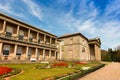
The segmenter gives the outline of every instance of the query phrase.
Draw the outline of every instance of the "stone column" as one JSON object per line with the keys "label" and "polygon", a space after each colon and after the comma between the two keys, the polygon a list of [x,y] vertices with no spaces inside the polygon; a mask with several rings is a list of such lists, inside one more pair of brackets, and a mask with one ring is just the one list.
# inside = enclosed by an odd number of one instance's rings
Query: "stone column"
{"label": "stone column", "polygon": [[17,29],[17,37],[19,35],[19,31],[20,27],[18,24]]}
{"label": "stone column", "polygon": [[52,37],[50,37],[50,45],[52,45]]}
{"label": "stone column", "polygon": [[16,57],[17,49],[17,45],[15,43],[14,53],[14,57]]}
{"label": "stone column", "polygon": [[45,49],[43,49],[43,60],[45,60]]}
{"label": "stone column", "polygon": [[57,39],[55,39],[55,46],[57,43]]}
{"label": "stone column", "polygon": [[26,60],[28,58],[28,54],[29,48],[27,45],[26,50]]}
{"label": "stone column", "polygon": [[0,57],[2,55],[2,51],[3,43],[0,43]]}
{"label": "stone column", "polygon": [[49,59],[51,59],[51,50],[49,50]]}
{"label": "stone column", "polygon": [[57,58],[57,54],[55,50],[55,60]]}
{"label": "stone column", "polygon": [[5,32],[6,22],[4,19],[3,26],[2,32],[4,33]]}
{"label": "stone column", "polygon": [[38,48],[36,48],[35,53],[35,57],[37,60],[38,56]]}
{"label": "stone column", "polygon": [[99,61],[101,60],[101,56],[100,49],[96,44],[95,46],[95,58],[98,62]]}
{"label": "stone column", "polygon": [[39,33],[37,31],[37,42],[38,44],[39,37]]}
{"label": "stone column", "polygon": [[19,38],[19,30],[20,26],[18,24],[17,29],[17,33],[16,34],[18,40]]}
{"label": "stone column", "polygon": [[30,33],[30,28],[28,31],[28,41],[29,43]]}
{"label": "stone column", "polygon": [[44,45],[46,41],[46,35],[44,33]]}

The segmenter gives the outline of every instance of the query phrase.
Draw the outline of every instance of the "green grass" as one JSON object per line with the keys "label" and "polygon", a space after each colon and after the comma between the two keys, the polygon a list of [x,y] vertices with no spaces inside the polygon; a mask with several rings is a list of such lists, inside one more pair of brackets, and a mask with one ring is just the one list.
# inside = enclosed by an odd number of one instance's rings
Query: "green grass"
{"label": "green grass", "polygon": [[99,65],[101,63],[90,63],[83,65],[79,64],[78,66],[77,64],[77,69],[66,68],[64,67],[58,68],[44,69],[36,69],[35,66],[42,66],[46,64],[34,63],[32,64],[0,64],[0,66],[7,66],[13,68],[22,69],[24,72],[21,74],[11,78],[10,80],[41,80],[47,78],[56,76],[68,73],[74,72],[78,69],[79,69],[84,66],[88,66],[91,67]]}
{"label": "green grass", "polygon": [[45,69],[35,69],[34,67],[39,65],[43,65],[44,64],[39,64],[35,63],[37,64],[8,64],[0,65],[1,66],[6,66],[10,67],[15,68],[23,69],[24,72],[21,74],[10,79],[11,80],[41,80],[42,79],[51,77],[56,76],[63,74],[68,73],[75,71],[75,69],[63,68],[59,68]]}

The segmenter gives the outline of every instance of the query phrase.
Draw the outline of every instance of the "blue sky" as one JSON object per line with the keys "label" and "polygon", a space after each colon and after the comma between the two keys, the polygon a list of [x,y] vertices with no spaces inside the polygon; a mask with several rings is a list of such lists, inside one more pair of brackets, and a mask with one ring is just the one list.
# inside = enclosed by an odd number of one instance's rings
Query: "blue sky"
{"label": "blue sky", "polygon": [[114,48],[118,45],[120,45],[120,4],[120,0],[0,0],[0,12],[4,13],[10,16],[27,23],[42,29],[52,33],[58,36],[60,36],[64,34],[74,33],[76,32],[80,32],[86,36],[88,38],[100,37],[101,38],[102,44],[101,48],[104,49],[110,48]]}

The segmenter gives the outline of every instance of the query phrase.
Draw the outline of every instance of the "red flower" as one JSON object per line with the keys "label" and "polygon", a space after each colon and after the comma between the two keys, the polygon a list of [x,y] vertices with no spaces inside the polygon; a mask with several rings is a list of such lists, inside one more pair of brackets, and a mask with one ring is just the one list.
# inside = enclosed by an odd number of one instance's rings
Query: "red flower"
{"label": "red flower", "polygon": [[86,62],[75,62],[75,64],[86,64]]}
{"label": "red flower", "polygon": [[64,62],[57,62],[59,63],[54,63],[53,66],[68,66],[68,64]]}
{"label": "red flower", "polygon": [[6,67],[0,67],[0,76],[13,71],[11,70],[13,69]]}

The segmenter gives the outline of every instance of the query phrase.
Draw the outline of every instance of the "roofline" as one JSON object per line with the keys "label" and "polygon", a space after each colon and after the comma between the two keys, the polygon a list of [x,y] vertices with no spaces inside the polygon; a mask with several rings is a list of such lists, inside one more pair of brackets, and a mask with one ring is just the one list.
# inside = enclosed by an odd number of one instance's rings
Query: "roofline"
{"label": "roofline", "polygon": [[87,40],[89,39],[87,38],[82,34],[80,33],[73,33],[75,34],[70,34],[63,36],[57,38],[60,39],[69,37],[79,35],[86,39]]}
{"label": "roofline", "polygon": [[9,16],[5,14],[0,12],[0,16],[3,16],[13,20],[23,24],[33,28],[38,30],[49,34],[53,36],[57,37],[57,36],[46,31],[41,29],[29,24],[22,21]]}
{"label": "roofline", "polygon": [[[96,39],[98,38],[94,38],[92,39],[88,39],[89,42],[96,41],[101,45],[101,41],[100,38]],[[99,41],[98,42],[98,40],[99,40]]]}

